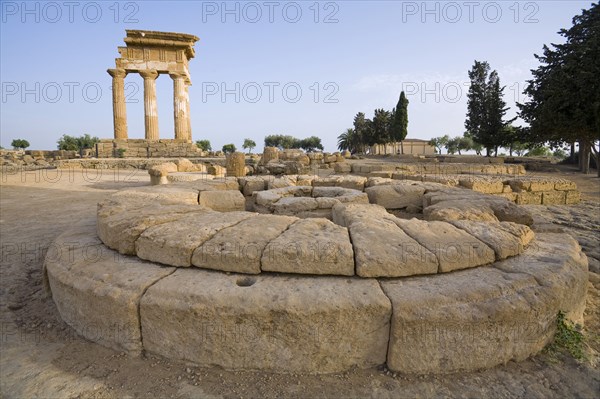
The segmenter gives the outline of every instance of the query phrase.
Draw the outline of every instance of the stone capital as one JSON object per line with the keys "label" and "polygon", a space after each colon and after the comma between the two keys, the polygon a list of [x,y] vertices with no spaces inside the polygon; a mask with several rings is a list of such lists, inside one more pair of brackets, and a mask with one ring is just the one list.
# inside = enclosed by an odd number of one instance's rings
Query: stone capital
{"label": "stone capital", "polygon": [[158,76],[159,75],[157,71],[155,70],[143,70],[138,73],[145,79],[156,79]]}
{"label": "stone capital", "polygon": [[180,72],[170,72],[169,75],[173,80],[178,79],[186,79],[187,77],[188,76],[184,73]]}
{"label": "stone capital", "polygon": [[114,78],[123,78],[127,75],[127,71],[123,69],[107,69],[108,74],[112,76]]}

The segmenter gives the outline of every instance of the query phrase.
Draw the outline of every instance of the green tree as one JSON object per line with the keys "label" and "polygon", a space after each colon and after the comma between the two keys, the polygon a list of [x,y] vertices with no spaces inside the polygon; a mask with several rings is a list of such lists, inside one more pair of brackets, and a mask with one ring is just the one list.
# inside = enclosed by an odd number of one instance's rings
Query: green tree
{"label": "green tree", "polygon": [[211,144],[209,140],[197,140],[195,143],[197,147],[201,149],[203,151],[212,151],[212,149]]}
{"label": "green tree", "polygon": [[369,145],[373,145],[375,143],[369,144],[369,123],[367,119],[365,119],[365,114],[361,112],[358,112],[353,121],[355,140],[354,138],[354,143],[356,147],[356,152],[366,153],[365,146]]}
{"label": "green tree", "polygon": [[250,154],[251,150],[256,147],[256,142],[250,139],[244,139],[243,145],[241,146],[245,149],[248,149],[248,154]]}
{"label": "green tree", "polygon": [[224,146],[223,144],[222,151],[223,153],[227,154],[235,152],[237,150],[235,145],[233,144],[225,144]]}
{"label": "green tree", "polygon": [[339,151],[349,151],[352,153],[358,152],[356,140],[357,140],[357,135],[354,128],[348,128],[344,133],[340,134],[337,138],[338,142],[337,143],[337,147]]}
{"label": "green tree", "polygon": [[386,144],[390,142],[390,135],[391,113],[383,109],[375,109],[373,118],[371,123],[372,135],[374,139],[376,144],[380,144],[384,146],[384,155],[386,152]]}
{"label": "green tree", "polygon": [[527,152],[526,156],[548,156],[552,155],[552,153],[550,149],[545,146],[541,145],[538,145],[533,147]]}
{"label": "green tree", "polygon": [[311,152],[317,150],[321,150],[321,152],[324,148],[321,143],[321,139],[316,136],[312,136],[301,140],[299,144],[300,148],[307,152]]}
{"label": "green tree", "polygon": [[300,148],[300,140],[292,136],[288,135],[270,135],[266,136],[264,140],[265,146],[277,147],[281,150],[283,149]]}
{"label": "green tree", "polygon": [[64,134],[57,142],[59,150],[78,151],[82,154],[84,149],[89,149],[94,147],[97,142],[99,142],[99,137],[93,137],[87,134],[77,137]]}
{"label": "green tree", "polygon": [[[568,29],[561,29],[558,33],[566,39],[563,44],[551,44],[551,47],[543,45],[543,55],[533,55],[540,63],[537,69],[532,70],[533,79],[529,80],[524,92],[529,98],[524,104],[518,104],[520,110],[519,116],[529,124],[529,128],[524,130],[524,141],[540,143],[550,143],[553,147],[578,141],[580,157],[580,170],[585,173],[589,173],[590,156],[594,156],[597,166],[600,160],[596,144],[600,138],[600,67],[600,3],[592,3],[591,8],[574,17],[572,21],[573,25]],[[600,177],[600,166],[597,173]]]}
{"label": "green tree", "polygon": [[15,149],[24,149],[29,147],[31,145],[30,144],[27,140],[23,139],[13,139],[11,143],[11,146]]}
{"label": "green tree", "polygon": [[393,141],[401,143],[401,152],[403,155],[403,148],[402,141],[406,138],[407,134],[408,118],[408,107],[409,101],[406,97],[404,92],[402,90],[397,104],[392,116],[392,119],[390,129],[390,136]]}
{"label": "green tree", "polygon": [[465,127],[468,133],[468,136],[472,138],[474,142],[482,144],[486,151],[486,156],[490,156],[491,150],[494,149],[496,155],[499,146],[503,143],[502,133],[505,125],[512,121],[505,121],[504,118],[508,109],[503,99],[503,95],[504,87],[500,85],[500,80],[496,70],[489,72],[490,68],[486,61],[480,62],[476,60],[473,66],[469,73],[470,85],[467,97],[467,114],[465,122]]}
{"label": "green tree", "polygon": [[436,137],[429,140],[428,144],[436,148],[436,152],[439,154],[443,153],[442,152],[442,148],[446,147],[447,144],[450,139],[448,135],[445,135],[441,137]]}

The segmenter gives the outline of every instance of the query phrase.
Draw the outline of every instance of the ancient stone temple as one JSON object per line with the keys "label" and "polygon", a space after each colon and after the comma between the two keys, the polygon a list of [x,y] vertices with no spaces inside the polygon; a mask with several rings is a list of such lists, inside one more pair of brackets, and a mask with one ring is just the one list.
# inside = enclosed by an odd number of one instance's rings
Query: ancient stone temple
{"label": "ancient stone temple", "polygon": [[[190,60],[195,55],[194,44],[200,39],[194,35],[179,33],[136,30],[126,30],[125,46],[117,48],[121,57],[115,60],[116,67],[107,71],[112,77],[114,136],[114,140],[102,140],[97,147],[97,156],[192,156],[196,149],[191,145],[192,139],[190,118],[189,89],[191,82],[188,65]],[[125,79],[127,74],[137,73],[143,77],[145,125],[145,140],[128,140],[125,91]],[[173,81],[174,135],[173,139],[167,140],[161,139],[159,134],[156,92],[156,79],[162,74],[168,74]]]}

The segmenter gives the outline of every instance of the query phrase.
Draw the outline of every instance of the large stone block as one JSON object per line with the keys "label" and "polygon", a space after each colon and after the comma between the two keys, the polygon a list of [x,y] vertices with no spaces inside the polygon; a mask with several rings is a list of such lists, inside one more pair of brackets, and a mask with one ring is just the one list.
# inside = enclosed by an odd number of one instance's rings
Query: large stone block
{"label": "large stone block", "polygon": [[221,230],[225,228],[236,224],[256,214],[248,212],[231,212],[223,213],[209,211],[204,213],[180,219],[172,222],[164,223],[150,227],[143,232],[135,243],[136,254],[139,258],[174,266],[186,267],[192,265],[191,261],[194,250]]}
{"label": "large stone block", "polygon": [[[582,317],[587,281],[586,262],[576,243],[566,235],[539,235],[536,248],[531,248],[522,255],[495,264],[496,268],[479,268],[441,275],[381,282],[383,289],[392,302],[393,314],[387,363],[389,368],[398,372],[440,374],[489,368],[513,360],[520,361],[540,351],[550,340],[555,330],[557,312],[562,309],[576,322]],[[554,254],[550,259],[548,253]]]}
{"label": "large stone block", "polygon": [[324,219],[302,219],[294,223],[282,234],[268,244],[263,253],[261,263],[262,270],[287,273],[314,274],[354,275],[354,260],[352,247],[347,229]]}
{"label": "large stone block", "polygon": [[145,262],[135,257],[122,256],[101,244],[95,233],[95,221],[92,219],[82,226],[72,228],[58,237],[51,247],[46,257],[45,268],[52,297],[63,320],[79,334],[91,341],[121,351],[126,351],[133,354],[141,354],[142,346],[139,315],[139,302],[146,289],[160,279],[173,272],[175,268],[163,267]]}
{"label": "large stone block", "polygon": [[383,219],[363,219],[351,223],[349,229],[355,255],[356,267],[356,274],[362,277],[397,277],[424,274],[432,274],[438,272],[438,261],[435,255],[409,236],[392,221]]}
{"label": "large stone block", "polygon": [[455,227],[449,223],[436,221],[427,222],[416,219],[406,220],[396,218],[394,221],[401,229],[420,244],[436,255],[439,263],[439,272],[446,272],[488,264],[494,262],[495,258],[495,254],[493,250],[481,241],[468,233]]}
{"label": "large stone block", "polygon": [[354,279],[330,277],[240,276],[207,271],[181,269],[149,288],[142,300],[140,311],[145,350],[173,359],[188,361],[207,367],[219,366],[226,369],[280,372],[328,373],[346,370],[352,367],[365,368],[385,363],[389,329],[390,303],[375,280]]}
{"label": "large stone block", "polygon": [[211,269],[234,272],[256,274],[261,273],[261,258],[267,244],[281,234],[293,223],[299,219],[294,217],[271,215],[260,215],[246,219],[235,225],[221,230],[193,251],[192,262],[194,266]]}
{"label": "large stone block", "polygon": [[545,191],[547,192],[542,192],[542,204],[545,205],[558,205],[565,204],[566,198],[566,192],[564,191]]}
{"label": "large stone block", "polygon": [[377,204],[382,206],[387,209],[398,209],[405,208],[409,206],[422,206],[422,202],[425,189],[419,186],[406,184],[395,184],[393,185],[380,185],[366,188],[365,191],[369,198],[370,203]]}
{"label": "large stone block", "polygon": [[245,199],[242,193],[237,190],[217,190],[215,191],[200,191],[198,198],[198,202],[200,206],[204,206],[220,212],[224,212],[245,211]]}

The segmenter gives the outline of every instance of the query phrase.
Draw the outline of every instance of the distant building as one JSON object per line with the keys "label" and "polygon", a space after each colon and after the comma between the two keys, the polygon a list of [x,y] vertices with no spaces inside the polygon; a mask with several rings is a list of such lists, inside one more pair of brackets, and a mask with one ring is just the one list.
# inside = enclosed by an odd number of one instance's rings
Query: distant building
{"label": "distant building", "polygon": [[386,145],[378,144],[370,147],[370,154],[375,155],[395,155],[399,154],[420,155],[435,155],[435,147],[428,144],[428,140],[416,139],[406,139],[401,142],[386,143]]}

